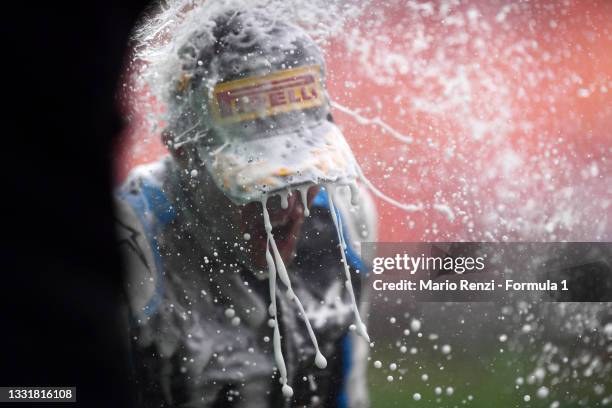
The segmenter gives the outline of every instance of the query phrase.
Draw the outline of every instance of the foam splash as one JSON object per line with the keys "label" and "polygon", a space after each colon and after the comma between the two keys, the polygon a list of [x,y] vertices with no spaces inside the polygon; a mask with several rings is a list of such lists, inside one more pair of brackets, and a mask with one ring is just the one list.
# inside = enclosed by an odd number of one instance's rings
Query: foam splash
{"label": "foam splash", "polygon": [[[167,101],[174,99],[173,87],[167,84],[175,84],[186,74],[191,74],[185,59],[190,57],[189,53],[179,52],[182,45],[210,38],[215,27],[212,17],[229,10],[256,10],[269,16],[274,20],[289,21],[304,28],[308,34],[320,43],[324,43],[332,39],[345,28],[345,23],[352,21],[365,12],[369,0],[364,0],[354,4],[341,0],[311,0],[307,2],[300,0],[204,0],[168,0],[155,2],[137,25],[132,35],[135,44],[132,65],[135,74],[132,80],[132,86],[138,90],[138,103],[151,133],[155,133],[158,126],[173,113],[169,111],[161,112],[159,108],[152,100]],[[291,48],[291,38],[280,38],[276,32],[268,42],[270,47]],[[194,32],[201,33],[197,38],[192,37]]]}

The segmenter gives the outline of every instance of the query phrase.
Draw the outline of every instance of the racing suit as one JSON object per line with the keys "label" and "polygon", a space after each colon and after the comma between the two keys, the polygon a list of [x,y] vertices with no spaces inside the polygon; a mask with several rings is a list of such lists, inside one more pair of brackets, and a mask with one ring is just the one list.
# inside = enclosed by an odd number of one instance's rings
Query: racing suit
{"label": "racing suit", "polygon": [[[315,352],[295,303],[287,299],[283,284],[277,285],[277,297],[283,352],[287,363],[288,381],[294,391],[292,399],[283,398],[274,361],[272,333],[267,312],[270,299],[267,277],[249,270],[237,262],[232,263],[232,246],[219,246],[198,209],[207,203],[194,203],[177,163],[169,155],[155,163],[137,167],[118,191],[118,219],[119,239],[128,272],[126,291],[130,306],[134,377],[143,407],[368,407],[365,371],[369,345],[348,328],[354,322],[348,294],[344,286],[344,272],[339,251],[337,235],[329,210],[324,188],[315,197],[310,215],[303,224],[294,259],[287,267],[295,292],[302,302],[329,366],[322,371],[313,364]],[[357,255],[361,241],[374,241],[376,237],[375,209],[369,195],[362,190],[360,206],[352,208],[348,195],[340,194],[339,188],[336,203],[347,245],[346,253],[357,298],[364,309],[365,294],[360,284],[365,272]]]}

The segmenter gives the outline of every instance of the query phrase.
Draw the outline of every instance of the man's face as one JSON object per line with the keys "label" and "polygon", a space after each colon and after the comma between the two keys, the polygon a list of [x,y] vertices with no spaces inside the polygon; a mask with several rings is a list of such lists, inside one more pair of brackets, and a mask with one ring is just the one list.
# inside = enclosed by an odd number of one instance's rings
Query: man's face
{"label": "man's face", "polygon": [[[313,186],[308,190],[307,203],[302,203],[299,192],[295,191],[288,197],[288,205],[286,209],[281,208],[281,198],[277,195],[270,197],[267,202],[268,209],[272,226],[272,233],[278,249],[285,263],[289,263],[295,254],[298,238],[305,219],[304,210],[304,205],[310,208],[315,197],[319,191],[319,186]],[[260,268],[266,268],[265,250],[266,252],[267,235],[265,230],[261,203],[256,202],[236,207],[235,220],[238,224],[242,234],[249,234],[251,239],[245,243],[251,252],[253,264]]]}
{"label": "man's face", "polygon": [[[243,205],[236,205],[216,187],[212,181],[208,180],[205,194],[207,203],[214,203],[209,214],[210,222],[215,224],[217,231],[225,231],[223,238],[231,244],[232,239],[245,249],[241,251],[244,255],[240,260],[248,266],[267,271],[266,252],[267,236],[264,225],[262,202],[253,202]],[[298,238],[305,219],[304,210],[304,204],[298,191],[293,190],[288,199],[288,205],[286,209],[282,209],[280,196],[272,195],[267,201],[267,208],[269,213],[273,236],[280,254],[286,264],[290,263],[295,255]],[[311,186],[308,191],[306,205],[310,208],[315,197],[320,190],[319,186]]]}

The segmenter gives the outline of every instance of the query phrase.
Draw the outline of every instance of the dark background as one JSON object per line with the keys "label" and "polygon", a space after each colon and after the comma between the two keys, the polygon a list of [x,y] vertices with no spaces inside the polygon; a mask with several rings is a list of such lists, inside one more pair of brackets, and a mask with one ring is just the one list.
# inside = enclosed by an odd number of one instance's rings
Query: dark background
{"label": "dark background", "polygon": [[1,319],[0,386],[77,386],[78,407],[130,407],[131,391],[128,386],[127,337],[123,330],[124,309],[120,288],[121,269],[114,244],[111,193],[111,146],[121,127],[114,96],[125,57],[128,34],[145,1],[46,2],[42,6],[25,1],[3,12],[3,137],[2,232],[0,313]]}

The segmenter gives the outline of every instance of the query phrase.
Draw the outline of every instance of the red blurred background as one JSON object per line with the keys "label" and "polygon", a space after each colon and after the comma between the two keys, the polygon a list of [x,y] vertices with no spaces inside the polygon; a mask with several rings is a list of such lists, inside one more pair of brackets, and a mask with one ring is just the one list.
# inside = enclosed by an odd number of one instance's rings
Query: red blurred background
{"label": "red blurred background", "polygon": [[[359,18],[348,23],[341,32],[323,42],[328,64],[328,88],[332,100],[343,107],[334,109],[334,118],[343,130],[367,177],[381,190],[399,201],[424,205],[423,211],[406,212],[377,199],[380,223],[380,241],[415,241],[568,240],[607,241],[612,239],[610,154],[612,147],[612,1],[568,1],[511,3],[494,1],[442,2],[391,1],[375,2],[363,10]],[[117,154],[117,183],[121,182],[133,166],[154,160],[166,152],[159,140],[159,131],[152,131],[132,94],[126,99],[132,114]],[[397,141],[380,121],[412,141]]]}

